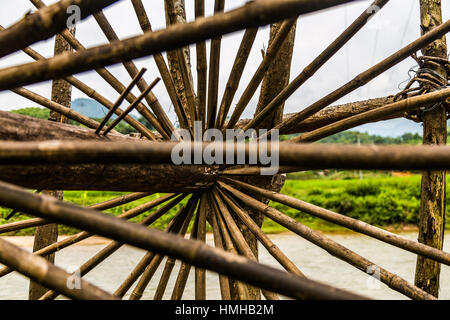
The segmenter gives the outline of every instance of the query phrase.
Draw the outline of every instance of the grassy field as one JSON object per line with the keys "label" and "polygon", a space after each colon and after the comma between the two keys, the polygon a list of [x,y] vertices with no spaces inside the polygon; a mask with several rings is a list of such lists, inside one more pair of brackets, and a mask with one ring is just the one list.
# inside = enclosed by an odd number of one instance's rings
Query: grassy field
{"label": "grassy field", "polygon": [[[342,173],[338,176],[332,173],[329,177],[306,180],[287,180],[282,192],[294,197],[334,211],[379,226],[400,227],[404,225],[413,225],[417,223],[419,215],[420,199],[420,176],[416,175],[408,177],[390,177],[386,175],[372,176],[367,180],[352,179],[351,173],[342,179]],[[277,203],[272,202],[271,205],[284,213],[309,226],[324,231],[344,231],[345,229]],[[123,193],[113,192],[88,192],[66,191],[64,195],[65,200],[81,205],[86,206],[104,201],[121,195]],[[112,214],[117,215],[138,205],[160,196],[163,194],[155,194],[137,201],[106,211]],[[186,201],[185,199],[168,213],[152,225],[157,228],[164,228],[169,221]],[[286,231],[282,227],[266,219],[263,226],[265,232],[272,233]],[[60,234],[72,234],[78,230],[60,225]],[[28,229],[14,234],[17,235],[33,235],[34,229]],[[11,221],[16,221],[29,218],[26,214],[17,214]],[[11,210],[4,208],[0,208],[0,217],[4,217]],[[450,217],[450,209],[447,207],[446,222]],[[5,223],[4,219],[0,218],[0,224]],[[340,180],[332,180],[337,177]],[[450,228],[449,223],[445,227]],[[145,216],[150,213],[146,211]]]}

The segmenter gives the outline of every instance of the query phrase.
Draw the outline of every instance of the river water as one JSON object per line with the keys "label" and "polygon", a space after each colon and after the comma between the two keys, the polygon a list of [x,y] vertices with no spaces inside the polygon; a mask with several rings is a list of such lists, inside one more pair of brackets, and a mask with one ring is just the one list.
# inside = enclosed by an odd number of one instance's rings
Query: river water
{"label": "river water", "polygon": [[[270,235],[273,241],[300,269],[307,277],[375,299],[407,299],[404,296],[392,290],[363,272],[332,256],[323,250],[293,234]],[[414,274],[416,259],[415,255],[369,237],[353,234],[328,234],[329,237],[389,271],[397,274],[412,283],[414,279]],[[130,272],[143,255],[144,251],[128,246],[124,246],[84,277],[100,287],[111,292],[115,290]],[[71,271],[94,255],[106,245],[78,245],[67,248],[56,254],[56,264]],[[0,299],[27,299],[28,279],[16,273],[12,273],[0,279]],[[219,284],[217,274],[207,271],[207,299],[220,299]],[[450,299],[450,267],[442,265],[440,299]],[[144,294],[143,299],[152,299],[158,283],[163,267],[162,263]],[[282,269],[279,265],[268,253],[264,248],[260,246],[260,262]],[[192,268],[187,284],[183,299],[194,299],[194,274]],[[165,293],[164,299],[169,299],[178,272],[179,262],[175,267]],[[443,250],[450,251],[450,234],[447,234]],[[417,239],[417,233],[403,233],[402,236],[413,240]],[[212,236],[208,233],[207,242],[212,245],[213,241]],[[27,251],[32,249],[26,245]]]}

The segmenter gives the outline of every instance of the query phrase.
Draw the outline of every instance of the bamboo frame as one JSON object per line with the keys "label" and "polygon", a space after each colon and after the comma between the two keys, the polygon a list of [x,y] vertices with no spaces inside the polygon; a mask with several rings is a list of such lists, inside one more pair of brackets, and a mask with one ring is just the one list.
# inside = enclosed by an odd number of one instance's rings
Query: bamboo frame
{"label": "bamboo frame", "polygon": [[304,299],[313,297],[321,299],[329,298],[336,299],[360,299],[360,296],[285,272],[254,262],[245,258],[236,256],[208,246],[198,241],[187,240],[172,234],[138,225],[85,208],[62,202],[55,199],[29,193],[20,188],[0,182],[0,203],[5,206],[13,207],[37,216],[75,227],[150,251],[155,251],[190,263],[196,266],[222,273],[233,278],[294,298]]}
{"label": "bamboo frame", "polygon": [[[167,134],[168,134],[170,137],[175,129],[166,114],[158,100],[156,96],[150,91],[143,96],[154,113]],[[119,39],[103,12],[99,10],[99,12],[93,14],[94,18],[110,42],[118,41]],[[139,73],[137,68],[133,61],[127,61],[123,63],[124,67],[132,78],[137,76]],[[137,81],[137,86],[142,94],[146,91],[149,86],[143,78]]]}
{"label": "bamboo frame", "polygon": [[246,64],[255,39],[259,28],[251,28],[246,30],[244,34],[239,48],[235,58],[233,66],[230,73],[220,105],[218,116],[216,123],[216,128],[221,129],[224,125],[232,102],[240,82],[241,77]]}
{"label": "bamboo frame", "polygon": [[238,121],[240,117],[250,101],[264,77],[264,76],[271,64],[277,56],[278,51],[280,50],[285,40],[289,34],[292,28],[295,24],[297,20],[297,17],[284,21],[271,44],[269,46],[267,52],[264,56],[263,60],[247,86],[244,92],[237,103],[233,112],[227,124],[226,128],[229,129],[233,128]]}
{"label": "bamboo frame", "polygon": [[301,211],[331,222],[357,232],[361,233],[397,247],[413,253],[418,254],[443,263],[450,266],[450,253],[413,241],[384,230],[361,221],[311,204],[279,193],[252,186],[246,183],[233,179],[223,178],[222,180],[245,189],[249,191],[253,194],[259,195]]}
{"label": "bamboo frame", "polygon": [[391,288],[413,299],[435,300],[435,298],[431,295],[417,287],[416,287],[397,275],[390,272],[359,255],[318,232],[300,223],[277,210],[244,194],[236,189],[224,184],[219,181],[218,183],[222,188],[236,197],[252,208],[262,213],[266,216],[295,233],[325,250],[334,256],[346,262],[365,273],[373,267],[380,271],[380,277],[379,281],[383,282]]}
{"label": "bamboo frame", "polygon": [[375,0],[370,7],[375,7],[379,9],[376,11],[366,9],[361,14],[352,24],[348,27],[320,54],[286,87],[266,106],[256,115],[246,127],[257,127],[269,115],[282,104],[311,77],[327,62],[354,36],[364,27],[371,17],[375,14],[387,4],[390,0]]}
{"label": "bamboo frame", "polygon": [[[178,97],[175,87],[174,82],[166,63],[161,53],[158,53],[153,55],[156,64],[166,88],[179,120],[182,127],[187,128],[187,119],[185,111]],[[141,0],[132,0],[132,4],[140,25],[143,32],[153,32],[150,21]]]}
{"label": "bamboo frame", "polygon": [[446,34],[450,31],[450,20],[422,36],[383,60],[374,66],[361,73],[344,85],[319,100],[301,111],[287,121],[275,127],[275,129],[279,129],[291,126],[294,122],[299,122],[307,118],[313,114],[319,111],[360,87],[361,87],[384,72],[405,59],[430,43]]}
{"label": "bamboo frame", "polygon": [[[263,25],[302,14],[308,13],[340,4],[351,2],[356,0],[323,0],[319,2],[312,0],[261,0],[231,11],[189,23],[172,25],[163,30],[116,42],[66,55],[62,55],[46,60],[0,70],[0,90],[26,85],[55,78],[60,78],[77,73],[93,69],[97,69],[108,65],[170,50],[218,36],[240,30]],[[428,34],[428,38],[435,36],[439,37],[450,29],[450,22]],[[130,50],[131,46],[135,50]]]}

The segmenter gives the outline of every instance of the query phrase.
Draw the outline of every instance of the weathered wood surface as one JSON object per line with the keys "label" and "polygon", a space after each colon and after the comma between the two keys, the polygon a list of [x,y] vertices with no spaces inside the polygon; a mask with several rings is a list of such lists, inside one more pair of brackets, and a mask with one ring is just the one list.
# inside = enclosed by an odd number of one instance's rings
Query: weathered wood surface
{"label": "weathered wood surface", "polygon": [[118,141],[139,141],[139,139],[124,135],[110,132],[107,137],[95,134],[95,130],[73,125],[55,122],[47,120],[39,119],[10,112],[0,111],[0,140],[23,141],[40,141],[60,139],[65,140]]}
{"label": "weathered wood surface", "polygon": [[[421,192],[421,205],[419,223],[419,242],[441,249],[443,248],[445,224],[446,190],[446,171],[426,171],[422,173]],[[447,145],[447,119],[446,106],[443,104],[439,104],[427,112],[423,116],[423,144],[434,145]],[[432,260],[423,258],[419,256],[417,260],[415,279],[415,284],[424,290],[437,297],[439,293],[439,285],[441,264]],[[441,0],[420,0],[421,24],[421,30],[422,34],[427,34],[443,23],[442,17]],[[447,45],[445,35],[422,49],[423,55],[437,57],[447,59]],[[445,68],[431,65],[426,65],[427,68],[431,68],[445,79],[447,79],[447,73]]]}
{"label": "weathered wood surface", "polygon": [[210,187],[219,173],[218,169],[210,166],[204,166],[146,165],[126,164],[118,165],[94,165],[48,165],[26,166],[0,166],[0,180],[9,182],[26,188],[35,189],[85,190],[123,191],[162,192],[181,192],[196,191]]}
{"label": "weathered wood surface", "polygon": [[[280,134],[293,134],[311,131],[358,114],[379,108],[385,105],[393,102],[393,96],[386,97],[383,97],[338,105],[328,107],[318,112],[305,120],[293,124],[293,126],[285,128],[281,128]],[[242,119],[236,124],[236,128],[240,128],[243,129],[252,119]],[[288,120],[297,113],[289,113],[283,115],[283,122]],[[396,115],[391,117],[393,118],[401,115]]]}

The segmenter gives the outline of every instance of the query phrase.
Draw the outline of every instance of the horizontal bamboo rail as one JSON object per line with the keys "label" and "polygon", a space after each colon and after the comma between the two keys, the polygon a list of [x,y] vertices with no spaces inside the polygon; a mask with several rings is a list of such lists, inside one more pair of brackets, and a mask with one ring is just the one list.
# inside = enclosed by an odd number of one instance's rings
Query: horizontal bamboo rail
{"label": "horizontal bamboo rail", "polygon": [[436,300],[433,296],[409,283],[405,280],[397,275],[390,272],[382,268],[354,252],[341,245],[324,235],[298,222],[294,219],[267,205],[243,193],[224,183],[219,181],[219,186],[240,200],[247,205],[263,214],[286,228],[330,253],[332,255],[348,263],[358,269],[364,272],[375,268],[380,271],[380,280],[391,288],[413,299],[417,299]]}
{"label": "horizontal bamboo rail", "polygon": [[187,240],[175,235],[142,226],[100,213],[92,209],[82,208],[72,204],[62,202],[50,197],[30,193],[21,188],[6,183],[0,182],[0,204],[7,207],[12,207],[36,216],[78,228],[146,250],[153,251],[188,262],[192,265],[215,271],[250,284],[283,294],[289,297],[300,299],[359,299],[363,297],[288,273],[251,261],[243,257],[239,257],[206,245],[198,241]]}
{"label": "horizontal bamboo rail", "polygon": [[[280,166],[301,166],[311,168],[373,169],[388,170],[412,170],[445,169],[450,168],[450,146],[369,146],[298,144],[282,142],[277,146],[268,146],[269,151],[278,154]],[[166,170],[181,172],[188,166],[181,166],[169,165],[172,161],[172,150],[178,143],[172,142],[141,142],[133,144],[118,142],[48,141],[44,142],[3,142],[0,146],[0,165],[13,165],[34,168],[35,165],[63,164],[109,163],[113,162],[117,166],[121,164],[143,164],[147,165],[168,163]],[[242,148],[247,160],[252,147],[247,144],[236,143],[231,145],[230,149],[234,151],[234,156],[236,161],[237,151]],[[197,152],[195,143],[179,143],[192,155]],[[211,144],[203,143],[202,150]],[[195,165],[199,172],[205,169]],[[0,172],[0,177],[5,174]],[[210,176],[203,173],[204,177]],[[211,170],[216,166],[210,166]]]}
{"label": "horizontal bamboo rail", "polygon": [[419,108],[430,106],[445,101],[450,95],[450,88],[436,91],[426,94],[408,98],[391,104],[344,119],[307,133],[289,140],[291,142],[313,142],[332,135],[339,132],[353,128],[366,123],[384,119],[387,117],[397,114],[409,111],[413,111]]}
{"label": "horizontal bamboo rail", "polygon": [[67,28],[67,22],[71,14],[68,8],[73,5],[80,7],[80,18],[83,19],[96,12],[116,2],[118,0],[61,0],[54,4],[31,14],[26,15],[22,20],[3,31],[0,32],[0,58],[30,45],[36,42],[50,38],[63,29]]}
{"label": "horizontal bamboo rail", "polygon": [[170,26],[164,30],[148,33],[128,39],[74,53],[60,55],[46,60],[0,70],[0,90],[3,90],[56,78],[60,78],[77,73],[102,67],[116,63],[175,49],[184,46],[243,29],[264,25],[291,17],[312,12],[341,4],[351,2],[356,0],[323,0],[319,2],[314,0],[262,0],[249,3],[243,7],[207,18],[184,24],[177,24]]}
{"label": "horizontal bamboo rail", "polygon": [[81,288],[69,289],[68,284],[72,276],[60,268],[55,266],[43,258],[32,254],[12,244],[5,240],[0,239],[0,262],[10,267],[40,284],[59,292],[72,299],[103,300],[113,300],[117,298],[84,280],[80,280]]}
{"label": "horizontal bamboo rail", "polygon": [[443,263],[450,266],[450,253],[431,247],[415,241],[410,240],[356,219],[320,207],[279,193],[256,187],[234,179],[223,178],[224,181],[247,190],[253,194],[259,195],[301,211],[345,227],[352,230],[369,236],[394,246],[426,257]]}
{"label": "horizontal bamboo rail", "polygon": [[169,164],[154,165],[150,164],[96,164],[64,165],[49,164],[32,166],[25,165],[0,166],[0,179],[29,189],[52,190],[96,190],[126,192],[158,192],[162,193],[185,192],[193,192],[209,188],[219,174],[219,166],[199,165],[183,165],[177,166]]}

